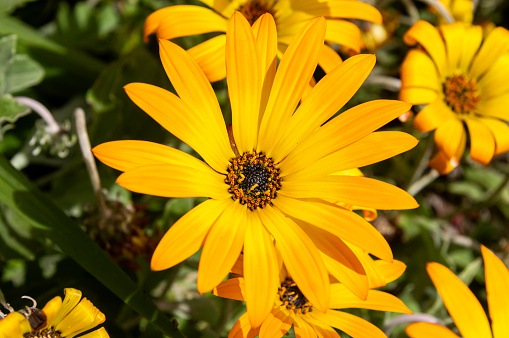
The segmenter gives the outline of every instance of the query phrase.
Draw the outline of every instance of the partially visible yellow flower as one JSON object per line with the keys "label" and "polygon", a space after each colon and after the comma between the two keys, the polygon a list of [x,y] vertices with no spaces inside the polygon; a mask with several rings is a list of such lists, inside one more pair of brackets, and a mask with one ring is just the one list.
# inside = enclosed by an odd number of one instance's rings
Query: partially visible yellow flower
{"label": "partially visible yellow flower", "polygon": [[[12,312],[2,319],[0,319],[0,338],[71,338],[95,327],[105,321],[105,316],[90,301],[85,298],[81,298],[82,294],[79,290],[71,288],[64,289],[65,296],[64,301],[58,296],[49,301],[41,311],[34,307],[18,312]],[[80,338],[110,338],[105,329],[101,328],[90,333],[80,336]]]}
{"label": "partially visible yellow flower", "polygon": [[465,125],[470,133],[470,157],[474,160],[486,165],[493,157],[509,150],[509,127],[505,121],[509,121],[509,55],[509,31],[501,27],[494,29],[484,41],[481,26],[466,26],[461,23],[442,25],[437,29],[427,22],[419,20],[404,36],[404,41],[410,45],[418,44],[420,48],[410,50],[401,67],[401,75],[402,85],[399,98],[410,103],[427,105],[414,119],[414,127],[424,133],[435,129],[434,139],[439,151],[437,156],[428,164],[444,175],[458,165],[465,149],[467,137]]}
{"label": "partially visible yellow flower", "polygon": [[[247,305],[248,312],[241,316],[232,328],[229,334],[229,338],[239,338],[254,337],[258,335],[262,338],[276,338],[284,336],[293,324],[296,338],[332,337],[341,337],[333,328],[337,328],[353,337],[368,338],[387,337],[380,329],[363,319],[348,313],[336,310],[336,309],[357,308],[396,312],[410,314],[412,313],[400,299],[388,293],[370,289],[365,300],[361,300],[342,284],[335,282],[331,282],[331,289],[329,307],[324,313],[314,308],[313,304],[309,301],[283,265],[279,277],[279,288],[272,290],[276,296],[271,312],[267,315],[259,327],[253,327],[249,320],[249,305]],[[217,286],[212,292],[218,296],[243,301],[245,300],[245,279],[241,276],[229,279]],[[385,284],[400,276],[406,267],[400,262],[393,267],[391,262],[383,266],[372,264],[372,268],[382,277],[382,283]],[[237,269],[242,269],[240,264]]]}
{"label": "partially visible yellow flower", "polygon": [[374,52],[384,45],[393,40],[393,34],[400,24],[400,13],[394,11],[382,10],[383,23],[378,23],[364,22],[360,24],[361,34],[361,50],[365,50],[369,52]]}
{"label": "partially visible yellow flower", "polygon": [[[509,270],[505,265],[495,254],[485,247],[481,246],[485,269],[485,280],[489,313],[491,321],[491,325],[482,306],[467,286],[446,267],[438,263],[428,263],[427,268],[428,273],[455,324],[463,338],[509,338]],[[427,338],[431,337],[460,338],[449,329],[441,325],[422,322],[407,325],[406,332],[411,338]]]}
{"label": "partially visible yellow flower", "polygon": [[[453,17],[455,21],[464,23],[466,25],[472,24],[473,18],[473,4],[472,0],[439,0],[446,8]],[[447,24],[446,20],[439,14],[439,24]]]}
{"label": "partially visible yellow flower", "polygon": [[[270,13],[275,19],[277,26],[277,37],[278,57],[280,58],[290,43],[305,24],[318,17],[323,16],[327,18],[327,29],[325,40],[331,43],[336,43],[348,48],[355,53],[360,53],[361,35],[357,26],[347,19],[360,19],[380,24],[382,20],[380,12],[370,5],[356,0],[253,0],[201,0],[201,2],[210,8],[188,5],[171,6],[156,11],[146,19],[144,27],[144,36],[147,41],[149,34],[156,33],[159,39],[173,39],[179,37],[212,32],[216,32],[220,34],[188,50],[189,53],[200,66],[211,82],[220,80],[226,77],[225,58],[225,34],[228,21],[235,11],[240,11],[252,26],[264,13]],[[341,62],[340,56],[325,43],[320,54],[319,64],[327,73]]]}

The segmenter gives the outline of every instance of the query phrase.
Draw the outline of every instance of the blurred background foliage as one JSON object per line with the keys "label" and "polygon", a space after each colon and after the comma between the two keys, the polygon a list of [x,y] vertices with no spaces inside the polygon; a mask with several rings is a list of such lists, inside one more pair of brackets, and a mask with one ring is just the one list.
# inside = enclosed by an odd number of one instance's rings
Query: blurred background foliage
{"label": "blurred background foliage", "polygon": [[[159,60],[155,37],[146,45],[142,39],[143,21],[154,10],[170,5],[199,2],[192,0],[120,0],[114,1],[0,0],[0,190],[0,297],[18,309],[25,305],[20,297],[28,294],[43,304],[69,286],[80,289],[108,317],[105,326],[112,337],[161,337],[165,336],[224,337],[245,308],[242,303],[218,298],[208,294],[200,297],[195,289],[199,253],[168,271],[150,272],[150,257],[159,239],[173,223],[203,199],[168,199],[132,193],[114,184],[119,173],[101,164],[98,168],[105,199],[104,207],[99,204],[77,142],[73,112],[78,108],[85,109],[91,146],[107,141],[125,139],[147,140],[167,144],[193,154],[192,149],[168,133],[129,100],[122,87],[130,82],[143,82],[173,90]],[[398,296],[414,311],[434,315],[446,324],[451,322],[426,273],[425,262],[435,261],[447,265],[466,282],[486,307],[486,302],[479,243],[489,246],[509,264],[509,158],[507,154],[496,157],[487,168],[466,159],[450,174],[433,180],[426,165],[433,148],[433,135],[414,132],[411,122],[402,123],[396,120],[382,129],[407,131],[421,140],[418,146],[407,153],[363,169],[366,176],[383,180],[415,192],[421,208],[402,212],[381,210],[373,224],[386,236],[397,258],[409,266],[404,275],[384,289]],[[416,18],[408,14],[415,10],[419,17],[435,23],[437,16],[423,2],[381,0],[374,4],[384,13],[387,40],[376,48],[377,65],[368,81],[345,108],[370,100],[382,98],[397,99],[397,92],[390,83],[377,81],[377,75],[398,78],[399,66],[408,49],[402,42],[402,36]],[[509,7],[507,1],[482,0],[476,12],[475,21],[488,27],[492,24],[508,27]],[[363,310],[351,310],[391,333],[390,337],[404,337],[403,325],[392,327],[391,320],[399,315]],[[57,130],[50,131],[47,123],[18,101],[19,97],[28,97],[44,105],[54,117]],[[226,118],[230,119],[226,83],[221,81],[213,85]],[[176,39],[181,46],[188,48],[204,40],[202,35]],[[357,22],[369,36],[370,24]],[[168,316],[153,316],[156,306]]]}

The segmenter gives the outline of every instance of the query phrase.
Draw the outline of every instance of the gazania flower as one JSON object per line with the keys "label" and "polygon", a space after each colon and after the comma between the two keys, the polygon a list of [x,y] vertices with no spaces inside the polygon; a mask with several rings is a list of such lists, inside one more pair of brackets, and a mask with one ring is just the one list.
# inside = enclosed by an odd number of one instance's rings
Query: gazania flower
{"label": "gazania flower", "polygon": [[[64,301],[58,296],[49,301],[42,310],[37,309],[34,301],[33,307],[28,307],[18,312],[12,312],[0,320],[0,338],[71,338],[91,329],[104,322],[105,318],[104,314],[97,309],[90,301],[85,298],[81,299],[81,291],[67,287],[64,291],[65,295]],[[80,336],[80,338],[109,338],[109,336],[103,327],[90,333]]]}
{"label": "gazania flower", "polygon": [[[411,314],[412,313],[401,300],[390,294],[380,291],[370,289],[365,300],[361,300],[340,283],[332,282],[329,307],[325,312],[317,311],[301,290],[283,266],[279,278],[279,286],[272,291],[276,295],[271,311],[259,327],[253,327],[250,322],[248,312],[241,316],[230,331],[229,338],[254,337],[258,335],[262,338],[266,337],[275,338],[284,336],[293,324],[296,337],[300,338],[331,337],[340,337],[333,327],[343,331],[353,337],[367,338],[386,337],[382,331],[372,324],[363,319],[348,313],[335,309],[360,308]],[[242,301],[246,299],[246,282],[242,276],[225,280],[214,289],[213,293],[218,296]],[[382,266],[371,265],[385,284],[397,278],[403,273],[405,266],[401,262],[403,270],[398,263],[396,269],[388,265]],[[242,265],[236,267],[241,270]]]}
{"label": "gazania flower", "polygon": [[426,21],[418,21],[404,36],[405,42],[410,45],[419,44],[422,48],[410,50],[401,67],[402,88],[400,94],[400,99],[414,104],[428,104],[414,119],[414,126],[419,130],[425,132],[435,130],[434,138],[439,151],[437,156],[430,161],[430,165],[442,174],[450,172],[459,162],[464,152],[467,138],[464,126],[470,131],[470,157],[483,164],[489,163],[493,156],[509,151],[509,127],[505,121],[509,121],[507,107],[509,103],[509,82],[507,78],[509,74],[509,31],[501,27],[494,29],[482,44],[482,28],[478,26],[467,27],[461,23],[440,26],[438,30]]}
{"label": "gazania flower", "polygon": [[[486,247],[481,246],[485,269],[485,280],[489,313],[491,321],[491,325],[482,306],[467,286],[446,267],[438,263],[428,263],[427,270],[429,275],[462,337],[467,338],[504,338],[509,337],[509,271],[502,261]],[[458,338],[458,336],[449,329],[441,325],[422,322],[407,325],[406,332],[412,338],[442,337],[447,338]]]}
{"label": "gazania flower", "polygon": [[[146,19],[144,27],[144,37],[147,42],[149,34],[156,33],[159,39],[173,39],[179,37],[212,32],[220,33],[214,37],[188,50],[190,54],[203,70],[207,77],[212,82],[220,80],[226,77],[225,58],[225,47],[226,37],[222,33],[226,32],[229,19],[235,11],[240,11],[252,26],[262,14],[269,13],[274,17],[277,25],[277,40],[278,56],[282,55],[299,30],[307,23],[320,16],[327,17],[327,29],[325,40],[329,42],[339,44],[356,53],[360,53],[361,37],[360,31],[356,25],[344,19],[359,19],[382,24],[382,18],[380,12],[373,7],[360,1],[342,0],[327,0],[323,1],[307,0],[226,0],[216,1],[202,0],[202,3],[211,8],[188,5],[171,6],[156,11]],[[326,73],[342,61],[334,50],[325,44],[320,52],[319,63]]]}
{"label": "gazania flower", "polygon": [[[169,131],[196,150],[205,162],[171,147],[142,141],[114,141],[97,146],[92,152],[104,163],[124,172],[116,181],[131,191],[166,197],[210,197],[176,222],[165,235],[154,252],[151,264],[153,270],[167,269],[189,257],[202,247],[197,284],[199,293],[209,292],[225,278],[243,250],[245,257],[245,274],[248,305],[252,303],[253,325],[260,325],[263,316],[272,306],[279,273],[275,250],[276,244],[292,277],[317,309],[326,311],[329,298],[329,280],[326,266],[317,246],[310,237],[320,238],[323,233],[332,235],[389,262],[393,259],[390,247],[380,233],[359,215],[328,201],[340,201],[363,208],[386,209],[417,208],[415,200],[404,191],[386,183],[363,177],[330,174],[370,164],[398,154],[415,146],[417,142],[412,136],[399,132],[372,132],[409,109],[409,104],[397,101],[380,100],[358,105],[326,123],[354,94],[374,66],[375,56],[363,55],[350,58],[323,78],[299,106],[300,99],[316,66],[325,34],[325,20],[320,18],[308,23],[297,35],[286,51],[276,71],[276,26],[271,14],[263,15],[252,27],[238,11],[230,20],[226,40],[227,81],[232,110],[232,127],[228,133],[213,89],[196,62],[180,47],[166,40],[160,40],[160,52],[163,65],[179,97],[158,87],[139,83],[127,85],[125,89],[132,100]],[[320,247],[334,260],[352,266],[355,256],[344,242],[340,247]]]}

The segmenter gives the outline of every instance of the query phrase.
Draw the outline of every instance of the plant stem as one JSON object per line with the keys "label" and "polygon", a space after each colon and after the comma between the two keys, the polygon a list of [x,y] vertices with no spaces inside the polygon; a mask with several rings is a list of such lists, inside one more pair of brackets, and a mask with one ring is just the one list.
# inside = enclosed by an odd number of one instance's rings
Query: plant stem
{"label": "plant stem", "polygon": [[61,129],[60,125],[56,122],[53,116],[49,110],[43,105],[39,102],[29,97],[18,96],[13,98],[21,104],[25,105],[33,111],[40,115],[42,119],[46,122],[47,126],[46,130],[51,133],[54,134],[58,133]]}
{"label": "plant stem", "polygon": [[455,20],[447,8],[443,3],[438,0],[419,0],[435,8],[439,13],[447,22],[448,23],[453,23],[456,21]]}
{"label": "plant stem", "polygon": [[428,173],[424,175],[419,179],[412,184],[410,186],[407,190],[407,191],[410,195],[414,196],[418,193],[424,188],[431,183],[437,178],[441,175],[436,170],[432,169],[428,172]]}

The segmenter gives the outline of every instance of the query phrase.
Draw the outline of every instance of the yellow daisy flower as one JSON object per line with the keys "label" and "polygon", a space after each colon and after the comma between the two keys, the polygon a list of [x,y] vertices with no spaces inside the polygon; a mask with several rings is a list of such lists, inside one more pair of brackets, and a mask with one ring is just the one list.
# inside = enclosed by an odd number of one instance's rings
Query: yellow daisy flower
{"label": "yellow daisy flower", "polygon": [[[428,263],[427,270],[430,277],[462,337],[467,338],[509,338],[509,270],[505,265],[495,254],[485,247],[481,246],[485,269],[485,280],[489,313],[491,321],[491,325],[482,306],[467,286],[446,267],[438,263]],[[452,330],[438,324],[420,322],[407,325],[406,332],[412,338],[442,337],[447,338],[459,338]]]}
{"label": "yellow daisy flower", "polygon": [[[408,103],[384,100],[368,102],[350,109],[325,124],[354,94],[374,66],[374,55],[361,55],[350,58],[323,78],[299,106],[301,97],[315,69],[325,34],[325,19],[319,18],[307,24],[289,46],[276,70],[276,26],[271,14],[263,15],[252,27],[241,13],[236,12],[230,21],[226,37],[227,82],[232,110],[232,123],[230,139],[213,89],[197,63],[182,48],[166,40],[160,40],[160,52],[163,65],[178,95],[157,87],[140,83],[129,84],[124,88],[131,99],[165,128],[193,148],[205,162],[172,147],[141,141],[114,141],[97,146],[92,152],[105,164],[124,172],[116,181],[122,186],[136,192],[165,197],[210,197],[181,218],[165,234],[154,253],[151,264],[153,270],[167,269],[183,261],[203,247],[199,264],[197,286],[200,293],[209,292],[225,278],[242,251],[245,255],[247,300],[255,314],[252,325],[260,324],[262,314],[272,306],[278,273],[275,250],[277,246],[292,277],[317,308],[326,311],[329,297],[329,281],[326,266],[311,236],[318,238],[321,233],[331,234],[387,261],[393,261],[391,249],[381,234],[360,216],[329,201],[343,201],[355,206],[378,209],[402,209],[418,207],[416,201],[404,191],[387,183],[363,177],[330,174],[380,161],[410,149],[418,143],[416,139],[400,131],[372,132],[410,108]],[[323,248],[333,260],[349,263],[354,254],[344,243],[340,248]],[[304,224],[305,231],[297,222]]]}
{"label": "yellow daisy flower", "polygon": [[[474,14],[473,11],[474,8],[472,0],[439,0],[446,8],[454,19],[456,21],[464,23],[466,25],[472,24]],[[441,16],[439,16],[439,20],[440,24],[447,24],[446,20]]]}
{"label": "yellow daisy flower", "polygon": [[[248,312],[241,316],[230,331],[229,338],[264,337],[276,338],[284,336],[293,325],[296,338],[335,337],[340,337],[333,327],[346,333],[353,337],[366,338],[387,337],[380,329],[363,319],[348,313],[336,310],[336,309],[359,308],[410,314],[412,313],[400,299],[388,293],[371,289],[378,286],[371,285],[366,298],[362,301],[341,283],[331,282],[331,287],[329,307],[324,313],[315,309],[313,303],[309,301],[283,265],[279,277],[279,285],[272,290],[275,296],[271,311],[258,327],[253,327],[249,318],[249,304]],[[213,290],[214,294],[221,297],[243,301],[246,299],[246,280],[241,276],[224,281]],[[393,264],[389,263],[383,266],[377,265],[372,261],[371,266],[374,272],[382,278],[382,284],[384,285],[399,277],[405,269],[405,265],[400,262]],[[242,271],[242,265],[237,267]]]}
{"label": "yellow daisy flower", "polygon": [[[212,82],[224,79],[226,75],[225,60],[225,34],[229,19],[235,11],[240,11],[252,25],[263,13],[270,13],[275,19],[277,26],[277,46],[280,57],[299,31],[304,25],[317,17],[322,16],[326,17],[327,22],[326,41],[344,46],[356,53],[360,53],[361,35],[359,28],[351,22],[343,19],[359,19],[381,24],[382,20],[380,12],[370,5],[359,1],[343,0],[310,1],[302,0],[201,0],[208,8],[199,6],[185,5],[171,6],[155,11],[146,19],[144,27],[144,37],[147,42],[149,34],[156,33],[158,38],[167,39],[212,32],[221,33],[214,37],[188,50],[190,54],[203,70],[208,79]],[[342,61],[334,50],[325,44],[322,48],[319,60],[320,66],[327,72],[331,70]]]}
{"label": "yellow daisy flower", "polygon": [[414,119],[414,126],[424,133],[435,129],[434,139],[439,151],[437,156],[430,161],[430,165],[442,174],[450,172],[459,162],[464,152],[467,138],[464,124],[468,128],[470,136],[470,158],[487,165],[493,157],[509,150],[509,127],[505,121],[509,121],[509,114],[507,108],[509,104],[509,80],[509,31],[501,27],[495,28],[483,42],[482,36],[483,32],[480,26],[466,26],[461,23],[442,25],[437,29],[425,21],[419,21],[411,27],[404,37],[404,41],[410,45],[419,44],[420,48],[410,50],[401,67],[401,75],[402,85],[399,98],[413,104],[428,104]]}
{"label": "yellow daisy flower", "polygon": [[[36,309],[36,304],[18,312],[12,312],[0,320],[0,338],[71,338],[91,329],[104,322],[105,318],[104,314],[97,309],[90,301],[85,298],[81,298],[82,294],[81,291],[71,288],[64,289],[65,297],[63,301],[59,296],[55,297],[46,304],[42,310]],[[90,333],[80,336],[80,338],[109,338],[109,335],[103,327]]]}

